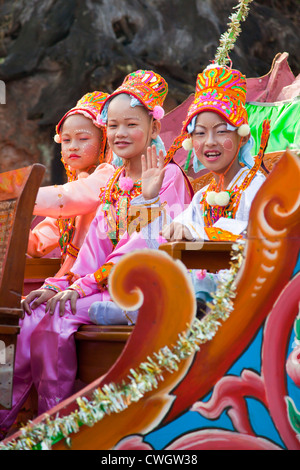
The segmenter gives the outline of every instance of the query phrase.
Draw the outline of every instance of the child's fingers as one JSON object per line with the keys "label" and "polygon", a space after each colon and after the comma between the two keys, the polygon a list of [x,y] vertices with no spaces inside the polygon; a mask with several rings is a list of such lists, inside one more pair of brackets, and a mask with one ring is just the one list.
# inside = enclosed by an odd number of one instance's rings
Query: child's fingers
{"label": "child's fingers", "polygon": [[142,173],[144,173],[147,169],[147,164],[145,155],[143,155],[145,154],[141,155],[141,165]]}
{"label": "child's fingers", "polygon": [[160,150],[158,156],[159,167],[160,169],[164,167],[165,162],[165,158],[164,153],[162,150]]}
{"label": "child's fingers", "polygon": [[152,167],[152,151],[151,147],[148,147],[147,150],[147,169],[153,168]]}
{"label": "child's fingers", "polygon": [[171,224],[167,225],[166,225],[162,228],[162,232],[161,232],[163,237],[167,240],[171,240],[172,237],[174,232],[174,223],[172,222]]}
{"label": "child's fingers", "polygon": [[56,307],[57,302],[59,301],[59,296],[55,296],[49,300],[46,305],[45,313],[47,313],[47,312],[51,315],[53,315]]}
{"label": "child's fingers", "polygon": [[152,168],[157,168],[157,154],[155,145],[152,145],[151,153],[152,159]]}
{"label": "child's fingers", "polygon": [[30,314],[32,313],[30,308],[29,305],[26,300],[23,300],[21,304],[23,311],[24,312],[28,314],[28,315],[32,315]]}
{"label": "child's fingers", "polygon": [[59,316],[62,317],[64,315],[65,311],[65,306],[67,298],[66,297],[62,297],[60,300],[59,307]]}
{"label": "child's fingers", "polygon": [[163,169],[164,165],[164,155],[162,150],[159,151],[158,162],[158,167],[161,171]]}
{"label": "child's fingers", "polygon": [[24,302],[29,305],[32,301],[41,295],[41,292],[37,290],[38,291],[33,291],[29,293],[27,297],[25,298]]}
{"label": "child's fingers", "polygon": [[77,298],[76,294],[73,294],[70,300],[71,310],[74,316],[76,314],[76,310]]}
{"label": "child's fingers", "polygon": [[35,309],[48,300],[49,296],[50,294],[51,296],[51,291],[47,290],[43,290],[39,292],[39,295],[36,295],[35,299],[31,304],[31,308],[34,309]]}
{"label": "child's fingers", "polygon": [[181,225],[183,224],[176,222],[178,223],[174,223],[173,230],[172,241],[180,241],[184,239],[184,225]]}
{"label": "child's fingers", "polygon": [[165,168],[162,168],[158,177],[159,184],[161,185],[163,181],[165,174]]}

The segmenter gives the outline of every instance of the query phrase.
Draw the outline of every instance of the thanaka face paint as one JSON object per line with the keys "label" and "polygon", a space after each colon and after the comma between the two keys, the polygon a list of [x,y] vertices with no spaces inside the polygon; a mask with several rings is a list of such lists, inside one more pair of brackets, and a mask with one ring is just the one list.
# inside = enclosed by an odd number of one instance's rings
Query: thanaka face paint
{"label": "thanaka face paint", "polygon": [[224,140],[223,146],[225,150],[231,151],[233,148],[233,142],[231,138],[228,138]]}

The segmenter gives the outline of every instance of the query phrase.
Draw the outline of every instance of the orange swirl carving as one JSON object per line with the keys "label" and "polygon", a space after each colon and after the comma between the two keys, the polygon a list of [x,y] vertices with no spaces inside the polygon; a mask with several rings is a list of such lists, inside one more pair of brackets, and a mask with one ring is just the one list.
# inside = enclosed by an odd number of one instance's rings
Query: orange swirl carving
{"label": "orange swirl carving", "polygon": [[[131,369],[137,369],[139,365],[165,346],[172,347],[178,339],[178,334],[187,329],[187,324],[191,324],[194,316],[195,302],[192,286],[186,274],[186,269],[181,262],[174,262],[169,256],[163,252],[145,249],[137,251],[123,257],[119,263],[113,268],[109,284],[112,298],[123,308],[129,310],[134,310],[140,307],[140,312],[133,332],[124,349],[122,354],[111,369],[104,377],[99,379],[78,394],[91,399],[93,389],[112,382],[121,384],[123,380],[126,382]],[[159,383],[158,388],[146,394],[145,398],[136,403],[131,404],[127,410],[105,417],[91,428],[85,427],[77,434],[72,435],[72,449],[110,449],[125,435],[129,433],[150,431],[162,418],[172,405],[173,398],[170,394],[171,388],[183,378],[193,358],[192,356],[178,364],[178,371],[171,373],[166,373],[163,381]],[[69,413],[75,403],[74,395],[70,404],[66,400],[64,409],[60,406],[51,412],[54,417],[59,408],[60,416]],[[53,447],[54,450],[64,448],[64,443],[60,442]]]}

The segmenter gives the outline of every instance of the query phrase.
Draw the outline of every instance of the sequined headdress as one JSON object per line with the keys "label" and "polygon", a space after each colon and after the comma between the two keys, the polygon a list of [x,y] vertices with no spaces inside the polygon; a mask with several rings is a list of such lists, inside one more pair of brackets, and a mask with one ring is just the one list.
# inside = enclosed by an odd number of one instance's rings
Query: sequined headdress
{"label": "sequined headdress", "polygon": [[157,73],[150,70],[138,70],[126,76],[121,86],[116,89],[103,103],[101,117],[103,122],[105,123],[107,118],[107,107],[111,98],[117,95],[124,93],[128,94],[134,97],[147,108],[152,116],[156,119],[161,119],[164,115],[163,104],[168,91],[168,83]]}
{"label": "sequined headdress", "polygon": [[[188,110],[186,120],[184,121],[182,131],[186,133],[188,125],[195,116],[201,112],[206,111],[213,111],[217,113],[233,126],[240,128],[241,125],[248,124],[248,116],[245,108],[246,98],[246,77],[237,70],[231,69],[225,66],[217,66],[213,65],[206,68],[203,72],[198,74],[196,84],[195,96],[193,102]],[[246,128],[249,132],[249,127]]]}
{"label": "sequined headdress", "polygon": [[[98,91],[94,91],[86,94],[77,102],[75,107],[71,108],[60,120],[56,127],[56,136],[54,137],[59,136],[61,131],[61,127],[66,118],[71,115],[77,114],[81,114],[88,118],[92,120],[94,125],[99,128],[103,125],[100,121],[100,114],[102,106],[104,102],[109,95],[105,93]],[[60,143],[58,138],[54,139]]]}

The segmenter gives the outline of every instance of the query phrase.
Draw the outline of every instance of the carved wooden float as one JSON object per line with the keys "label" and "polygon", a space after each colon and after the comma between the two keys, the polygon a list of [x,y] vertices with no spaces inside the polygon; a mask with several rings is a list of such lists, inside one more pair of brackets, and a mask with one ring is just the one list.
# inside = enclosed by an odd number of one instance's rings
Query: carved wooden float
{"label": "carved wooden float", "polygon": [[[300,363],[298,350],[288,351],[294,339],[293,332],[298,312],[300,277],[299,271],[300,225],[300,165],[298,156],[287,151],[257,194],[252,206],[243,263],[236,278],[236,293],[233,310],[212,337],[201,345],[200,350],[178,362],[178,368],[174,373],[164,372],[156,388],[142,394],[138,401],[131,403],[129,395],[123,411],[106,414],[91,426],[81,425],[77,432],[70,433],[71,449],[142,449],[150,451],[154,449],[299,449],[299,409]],[[111,277],[110,288],[115,301],[125,308],[137,308],[144,297],[137,323],[121,355],[108,372],[75,395],[49,411],[50,421],[43,415],[34,420],[30,427],[47,429],[58,417],[67,421],[76,410],[84,411],[86,406],[81,398],[92,400],[96,391],[109,384],[128,384],[130,372],[165,347],[172,348],[181,332],[186,330],[186,324],[193,321],[195,307],[191,287],[181,262],[174,262],[167,254],[158,251],[145,250],[127,255],[115,268]],[[250,399],[261,406],[271,423],[273,435],[257,429],[257,423],[263,424],[267,421],[260,408],[254,412],[246,401]],[[51,447],[56,450],[67,449],[62,437]],[[218,425],[218,420],[224,413],[229,424]],[[6,442],[7,446],[14,439],[20,439],[21,435],[17,433]],[[288,388],[289,382],[293,382],[293,388]],[[256,367],[250,366],[253,358]],[[299,323],[295,331],[299,334]]]}

